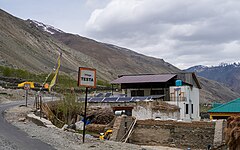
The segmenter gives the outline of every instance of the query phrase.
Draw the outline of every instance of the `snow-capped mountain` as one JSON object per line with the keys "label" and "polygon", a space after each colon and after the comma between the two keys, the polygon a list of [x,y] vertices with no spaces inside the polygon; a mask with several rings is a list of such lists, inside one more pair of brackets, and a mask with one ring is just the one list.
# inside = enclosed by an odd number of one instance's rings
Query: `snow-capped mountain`
{"label": "snow-capped mountain", "polygon": [[191,72],[197,72],[195,73],[200,72],[201,72],[209,68],[206,66],[200,65],[196,65],[198,66],[189,67],[191,68],[186,69],[186,71]]}
{"label": "snow-capped mountain", "polygon": [[237,63],[230,63],[232,64],[224,63],[219,64],[221,65],[209,67],[200,65],[188,68],[184,71],[192,72],[196,72],[197,75],[204,77],[211,80],[215,80],[216,81],[224,84],[229,86],[230,87],[235,91],[240,93],[240,64],[239,62]]}

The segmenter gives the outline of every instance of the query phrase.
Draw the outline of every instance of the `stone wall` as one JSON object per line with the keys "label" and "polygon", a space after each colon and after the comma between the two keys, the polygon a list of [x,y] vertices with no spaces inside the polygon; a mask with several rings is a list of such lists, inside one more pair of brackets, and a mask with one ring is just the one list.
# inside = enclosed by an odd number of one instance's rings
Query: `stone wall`
{"label": "stone wall", "polygon": [[181,122],[171,121],[151,120],[138,120],[136,124],[133,132],[129,140],[130,143],[142,145],[159,145],[175,147],[184,148],[189,148],[204,149],[209,145],[213,145],[214,133],[215,123],[211,122]]}
{"label": "stone wall", "polygon": [[123,140],[123,139],[127,133],[127,132],[134,120],[134,118],[130,116],[122,115],[123,116],[118,116],[115,120],[113,127],[113,132],[111,138],[109,139],[115,141],[119,141]]}

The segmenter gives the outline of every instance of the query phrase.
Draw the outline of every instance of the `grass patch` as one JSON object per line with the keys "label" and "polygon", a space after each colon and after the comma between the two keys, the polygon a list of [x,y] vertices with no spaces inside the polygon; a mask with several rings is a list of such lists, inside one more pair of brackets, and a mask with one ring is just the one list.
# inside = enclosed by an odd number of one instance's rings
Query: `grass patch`
{"label": "grass patch", "polygon": [[200,112],[205,113],[207,113],[211,108],[212,110],[212,107],[207,105],[201,104],[200,105]]}

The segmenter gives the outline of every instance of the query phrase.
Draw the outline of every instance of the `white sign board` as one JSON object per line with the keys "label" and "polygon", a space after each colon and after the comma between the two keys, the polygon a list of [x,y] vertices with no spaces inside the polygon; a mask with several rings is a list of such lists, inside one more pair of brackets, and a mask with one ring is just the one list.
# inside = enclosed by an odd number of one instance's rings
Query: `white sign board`
{"label": "white sign board", "polygon": [[78,86],[83,86],[87,87],[96,88],[96,71],[95,69],[87,68],[80,67],[79,69],[78,82]]}
{"label": "white sign board", "polygon": [[30,84],[24,84],[24,88],[25,90],[29,90],[30,88]]}

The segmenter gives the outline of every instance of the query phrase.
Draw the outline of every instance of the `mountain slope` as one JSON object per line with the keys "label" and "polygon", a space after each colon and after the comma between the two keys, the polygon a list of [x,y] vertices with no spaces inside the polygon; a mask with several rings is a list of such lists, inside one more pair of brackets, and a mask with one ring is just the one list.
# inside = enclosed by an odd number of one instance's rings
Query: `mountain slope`
{"label": "mountain slope", "polygon": [[202,88],[202,90],[200,90],[200,103],[209,103],[213,102],[224,103],[240,97],[240,94],[235,92],[229,88],[222,84],[218,82],[201,77],[198,77],[198,78],[200,81]]}
{"label": "mountain slope", "polygon": [[[48,35],[43,33],[37,29],[30,26],[24,21],[20,19],[14,17],[1,10],[0,11],[0,57],[1,61],[0,64],[3,65],[29,70],[33,72],[48,72],[52,69],[56,62],[56,57],[57,59],[59,49],[63,50],[62,66],[61,70],[68,73],[74,72],[77,68],[77,66],[84,63],[81,59],[79,62],[71,61],[72,56],[73,58],[72,50]],[[89,59],[87,55],[81,54],[83,58]]]}
{"label": "mountain slope", "polygon": [[218,66],[211,67],[201,66],[195,66],[188,69],[186,71],[196,72],[196,74],[202,77],[219,82],[224,84],[231,88],[235,91],[239,93],[240,93],[240,63],[235,63],[231,64],[222,64]]}
{"label": "mountain slope", "polygon": [[126,70],[128,72],[123,72],[126,73],[130,72],[135,73],[158,73],[175,72],[179,72],[180,70],[170,64],[165,62],[164,60],[151,57],[148,57],[137,53],[127,49],[122,48],[112,45],[100,43],[78,36],[70,34],[64,33],[53,34],[54,37],[68,46],[87,55],[90,55],[104,64],[109,68],[116,68],[117,74],[122,74],[124,73],[120,71]]}
{"label": "mountain slope", "polygon": [[161,59],[145,56],[127,49],[108,44],[97,42],[93,40],[77,35],[66,33],[58,30],[53,30],[46,25],[40,24],[35,21],[28,20],[29,23],[39,28],[40,30],[45,31],[51,34],[51,36],[63,43],[67,46],[71,48],[76,51],[76,53],[80,52],[93,58],[99,61],[99,64],[101,64],[106,68],[100,68],[105,70],[108,77],[115,78],[120,74],[139,73],[164,73],[177,72],[181,71],[177,68]]}

